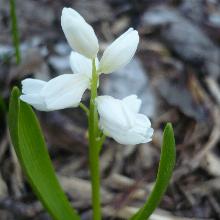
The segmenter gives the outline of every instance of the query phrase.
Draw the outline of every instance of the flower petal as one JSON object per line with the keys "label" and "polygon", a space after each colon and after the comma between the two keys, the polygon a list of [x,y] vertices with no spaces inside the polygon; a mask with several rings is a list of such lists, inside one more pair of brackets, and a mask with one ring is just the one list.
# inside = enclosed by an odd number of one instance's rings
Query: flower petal
{"label": "flower petal", "polygon": [[65,8],[62,10],[61,21],[61,25],[64,33],[70,46],[75,50],[80,53],[89,58],[95,58],[97,54],[99,49],[98,40],[93,29],[83,18],[79,13],[74,10],[70,8]]}
{"label": "flower petal", "polygon": [[62,11],[62,15],[67,15],[68,16],[69,15],[73,18],[82,22],[86,22],[84,18],[75,10],[71,8],[64,7]]}
{"label": "flower petal", "polygon": [[116,70],[121,68],[127,64],[131,60],[134,55],[135,51],[136,51],[139,40],[139,36],[137,31],[132,28],[129,28],[126,32],[119,37],[109,46],[107,48],[104,52],[104,53],[100,61],[99,72],[104,73],[110,73],[115,71]]}
{"label": "flower petal", "polygon": [[[105,135],[111,137],[116,141],[121,144],[128,145],[134,145],[142,143],[146,143],[150,141],[151,141],[151,138],[152,134],[149,138],[149,136],[144,136],[139,133],[135,132],[131,129],[124,129],[120,127],[120,125],[117,126],[108,121],[106,121],[102,118],[101,117],[100,123],[100,127]],[[151,129],[150,127],[149,129]]]}
{"label": "flower petal", "polygon": [[46,84],[46,82],[41,80],[28,78],[23,80],[22,79],[21,85],[22,83],[22,93],[25,94],[32,94],[39,93],[41,90]]}
{"label": "flower petal", "polygon": [[127,118],[123,116],[125,115],[124,110],[121,105],[120,100],[114,98],[110,96],[98,96],[96,99],[97,109],[99,113],[100,117],[105,118],[105,120],[109,121],[110,123],[118,125],[119,124],[123,127],[128,128],[129,124],[128,126]]}
{"label": "flower petal", "polygon": [[65,108],[78,106],[81,100],[82,96],[85,91],[89,86],[89,78],[82,74],[63,74],[49,81],[43,89],[42,91],[42,95],[44,96],[46,104],[48,109],[53,110],[63,109]]}
{"label": "flower petal", "polygon": [[151,123],[147,116],[142,114],[138,113],[141,103],[141,99],[138,99],[136,95],[132,95],[120,100],[114,98],[110,96],[100,96],[96,98],[97,109],[100,117],[99,124],[100,129],[102,130],[105,135],[111,137],[119,143],[122,144],[127,144],[132,145],[149,142],[152,138],[153,130],[151,127]]}
{"label": "flower petal", "polygon": [[127,109],[128,108],[135,113],[139,112],[141,105],[141,100],[136,97],[138,96],[134,95],[129,95],[131,96],[128,96],[121,101],[126,105]]}
{"label": "flower petal", "polygon": [[[84,74],[88,76],[91,80],[92,74],[92,60],[76,52],[71,52],[70,57],[70,65],[73,72],[77,74]],[[98,59],[97,58],[95,59],[96,63],[96,68],[98,67],[99,63]]]}
{"label": "flower petal", "polygon": [[149,142],[149,140],[137,133],[129,132],[127,132],[121,135],[119,133],[115,133],[115,136],[112,136],[118,143],[126,145],[135,145],[143,143]]}
{"label": "flower petal", "polygon": [[23,101],[31,105],[38,110],[43,111],[50,111],[47,107],[43,97],[38,94],[28,94],[26,95],[22,95],[21,94],[20,99]]}

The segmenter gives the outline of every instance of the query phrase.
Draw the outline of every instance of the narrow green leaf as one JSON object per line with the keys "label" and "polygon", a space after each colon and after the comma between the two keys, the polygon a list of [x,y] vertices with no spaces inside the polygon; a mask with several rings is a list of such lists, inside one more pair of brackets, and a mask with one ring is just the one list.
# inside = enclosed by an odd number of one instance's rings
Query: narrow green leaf
{"label": "narrow green leaf", "polygon": [[21,60],[20,49],[19,34],[17,22],[16,9],[16,3],[15,1],[17,0],[10,0],[10,13],[11,21],[12,35],[15,52],[16,58],[16,63],[19,64]]}
{"label": "narrow green leaf", "polygon": [[129,219],[132,220],[147,220],[159,204],[169,184],[175,164],[176,155],[175,146],[175,141],[172,127],[171,123],[168,123],[165,128],[164,131],[163,137],[163,141],[160,160],[159,167],[157,175],[156,182],[152,191],[143,207],[133,216]]}
{"label": "narrow green leaf", "polygon": [[72,208],[59,184],[54,171],[42,134],[38,121],[31,107],[27,104],[19,100],[19,90],[16,88],[14,88],[11,96],[9,110],[9,120],[8,118],[10,132],[12,141],[19,160],[28,178],[30,184],[33,190],[41,201],[44,206],[55,220],[79,220],[80,218]]}
{"label": "narrow green leaf", "polygon": [[19,152],[17,151],[19,143],[18,142],[18,118],[19,108],[20,104],[19,99],[20,92],[18,88],[16,87],[14,87],[11,94],[9,106],[8,122],[11,139],[14,147],[17,154],[19,154]]}

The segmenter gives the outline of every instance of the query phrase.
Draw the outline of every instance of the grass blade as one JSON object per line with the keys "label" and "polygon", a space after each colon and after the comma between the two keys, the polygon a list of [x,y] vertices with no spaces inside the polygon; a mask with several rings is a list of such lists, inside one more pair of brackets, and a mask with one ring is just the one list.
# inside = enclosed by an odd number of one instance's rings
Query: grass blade
{"label": "grass blade", "polygon": [[176,154],[175,147],[175,141],[172,126],[169,122],[165,127],[163,137],[163,142],[161,152],[160,162],[155,185],[145,204],[135,215],[130,218],[130,220],[147,220],[159,204],[168,186],[170,179],[172,175],[173,169],[175,165]]}
{"label": "grass blade", "polygon": [[20,51],[19,35],[17,21],[16,11],[16,7],[15,0],[10,0],[10,12],[11,22],[12,34],[13,42],[15,50],[16,59],[16,63],[19,64],[21,60]]}

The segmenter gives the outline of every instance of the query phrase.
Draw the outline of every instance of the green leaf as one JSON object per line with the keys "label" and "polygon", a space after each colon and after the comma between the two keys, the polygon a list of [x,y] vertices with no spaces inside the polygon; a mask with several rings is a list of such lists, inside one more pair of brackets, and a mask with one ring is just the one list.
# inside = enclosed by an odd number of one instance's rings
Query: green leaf
{"label": "green leaf", "polygon": [[[9,106],[8,122],[11,139],[16,152],[18,154],[19,152],[17,151],[19,143],[18,142],[18,116],[20,101],[19,103],[19,98],[20,92],[18,88],[16,87],[14,87],[11,94]],[[20,159],[20,156],[19,157]]]}
{"label": "green leaf", "polygon": [[156,182],[152,191],[143,207],[134,215],[129,219],[132,220],[147,220],[159,204],[169,184],[175,164],[176,155],[175,146],[175,142],[173,130],[171,123],[168,123],[165,128],[164,130],[163,139],[163,143],[161,151],[161,155],[160,160],[159,167],[157,175]]}
{"label": "green leaf", "polygon": [[11,22],[12,34],[13,42],[15,50],[16,59],[16,63],[19,64],[21,60],[20,49],[19,34],[17,21],[16,10],[16,4],[15,0],[10,0],[10,12]]}
{"label": "green leaf", "polygon": [[40,200],[44,206],[55,220],[79,220],[80,218],[72,208],[65,195],[56,177],[44,140],[38,121],[31,107],[27,104],[19,100],[20,91],[15,87],[12,92],[10,101],[9,110],[9,117],[8,119],[11,138],[16,152],[21,165],[27,176],[30,184],[33,190]]}

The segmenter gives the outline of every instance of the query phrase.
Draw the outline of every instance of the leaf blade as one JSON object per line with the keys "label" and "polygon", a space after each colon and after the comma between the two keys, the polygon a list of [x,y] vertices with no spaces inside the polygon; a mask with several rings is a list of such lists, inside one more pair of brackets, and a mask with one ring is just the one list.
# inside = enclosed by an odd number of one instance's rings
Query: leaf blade
{"label": "leaf blade", "polygon": [[[18,88],[16,87],[14,87],[11,93],[9,105],[8,122],[10,135],[11,137],[12,143],[14,146],[18,146],[18,113],[20,106],[19,98],[20,92]],[[18,147],[15,147],[15,150],[18,155],[17,148]]]}
{"label": "leaf blade", "polygon": [[19,89],[13,89],[13,90],[10,102],[9,115],[9,128],[13,144],[19,160],[28,178],[30,184],[33,190],[41,201],[44,206],[55,220],[79,220],[80,218],[72,208],[65,195],[56,177],[44,140],[38,121],[31,107],[27,104],[19,100]]}
{"label": "leaf blade", "polygon": [[175,141],[174,137],[173,130],[171,123],[167,123],[167,124],[164,130],[163,139],[163,145],[162,145],[160,161],[156,180],[154,187],[146,202],[142,208],[134,215],[129,219],[132,220],[144,220],[148,219],[155,209],[156,209],[160,202],[168,186],[170,179],[172,175],[173,169],[175,165],[176,156],[175,147]]}

